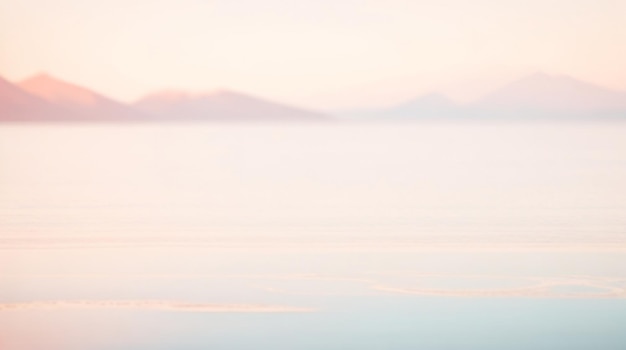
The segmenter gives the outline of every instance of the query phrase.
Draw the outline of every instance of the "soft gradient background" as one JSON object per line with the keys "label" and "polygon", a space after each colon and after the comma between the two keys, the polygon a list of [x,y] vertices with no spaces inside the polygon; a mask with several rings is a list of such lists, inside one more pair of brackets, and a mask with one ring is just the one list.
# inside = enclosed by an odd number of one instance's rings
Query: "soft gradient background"
{"label": "soft gradient background", "polygon": [[182,87],[197,90],[230,87],[287,102],[323,109],[336,109],[393,103],[426,91],[441,90],[460,100],[466,100],[514,77],[537,70],[569,75],[611,88],[626,89],[626,28],[626,2],[618,0],[474,0],[417,1],[413,0],[311,1],[259,0],[161,0],[157,1],[139,0],[86,1],[82,0],[1,0],[0,5],[0,72],[14,81],[44,70],[123,100],[132,100],[151,90],[167,87]]}
{"label": "soft gradient background", "polygon": [[[1,117],[28,117],[28,103],[33,103],[33,121],[50,121],[74,108],[83,123],[1,123],[0,128],[0,350],[297,349],[562,350],[623,350],[626,337],[626,126],[622,119],[601,118],[604,110],[620,103],[622,95],[563,77],[536,73],[487,100],[486,107],[503,104],[524,118],[508,118],[497,109],[492,119],[469,118],[471,109],[451,109],[461,119],[417,120],[413,123],[209,123],[226,109],[199,108],[207,123],[171,123],[190,117],[184,107],[160,123],[113,123],[135,120],[132,108],[63,82],[68,81],[128,102],[162,87],[203,91],[223,87],[321,111],[388,105],[435,90],[466,102],[501,84],[536,71],[559,74],[626,91],[626,2],[604,0],[444,1],[114,0],[0,0],[0,75],[14,82],[44,70],[63,81],[42,74],[18,86],[54,95],[68,110],[55,109],[0,79]],[[408,115],[437,115],[450,106],[444,96],[430,95]],[[261,121],[271,108],[248,108],[240,94],[222,93],[208,103],[242,106]],[[560,118],[555,107],[589,109],[588,119]],[[526,112],[537,106],[546,114]]]}

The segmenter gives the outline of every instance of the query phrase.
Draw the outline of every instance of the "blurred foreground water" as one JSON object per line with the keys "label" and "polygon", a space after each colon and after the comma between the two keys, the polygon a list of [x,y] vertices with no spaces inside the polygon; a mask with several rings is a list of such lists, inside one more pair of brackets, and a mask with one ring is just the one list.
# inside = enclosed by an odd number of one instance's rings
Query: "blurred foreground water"
{"label": "blurred foreground water", "polygon": [[102,125],[0,125],[0,348],[9,350],[106,349],[398,349],[417,348],[440,349],[622,349],[626,335],[626,123],[492,123],[314,124],[268,125],[220,124]]}

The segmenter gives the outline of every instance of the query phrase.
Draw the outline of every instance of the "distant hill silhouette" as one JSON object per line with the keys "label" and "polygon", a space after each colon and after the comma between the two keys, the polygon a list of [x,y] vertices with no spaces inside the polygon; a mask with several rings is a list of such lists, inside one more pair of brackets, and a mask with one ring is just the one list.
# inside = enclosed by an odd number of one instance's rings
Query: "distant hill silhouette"
{"label": "distant hill silhouette", "polygon": [[[125,104],[111,99],[89,89],[58,79],[46,74],[41,74],[15,84],[0,77],[0,121],[215,121],[243,122],[258,121],[316,121],[331,120],[330,116],[227,90],[221,90],[210,93],[194,94],[177,91],[167,91],[146,96],[132,105]],[[473,102],[461,105],[455,103],[443,95],[434,93],[421,96],[407,102],[386,108],[356,111],[348,115],[378,120],[449,119],[478,119],[482,118],[497,119],[591,119],[626,118],[626,92],[611,90],[569,77],[536,73],[508,84]]]}
{"label": "distant hill silhouette", "polygon": [[46,74],[41,74],[18,83],[20,87],[31,94],[63,108],[78,116],[80,120],[90,121],[123,121],[146,120],[148,116],[127,105],[120,103],[88,89],[71,83],[66,82]]}
{"label": "distant hill silhouette", "polygon": [[212,93],[198,94],[193,94],[177,91],[166,91],[146,96],[134,104],[136,108],[152,115],[162,120],[196,120],[219,121],[308,121],[325,120],[329,118],[322,114],[269,101],[243,94],[226,90],[221,90]]}
{"label": "distant hill silhouette", "polygon": [[30,94],[24,91],[19,87],[0,77],[0,121],[26,121],[49,120],[56,120],[71,117],[71,112],[67,111],[62,108]]}
{"label": "distant hill silhouette", "polygon": [[604,88],[569,77],[536,73],[508,84],[473,102],[461,105],[454,102],[439,94],[428,94],[395,106],[376,110],[360,111],[358,116],[365,117],[373,117],[379,120],[386,119],[403,119],[444,118],[467,119],[483,118],[498,119],[551,119],[558,118],[573,119],[580,118],[589,119],[626,118],[626,92],[616,91]]}
{"label": "distant hill silhouette", "polygon": [[534,113],[539,116],[586,117],[626,116],[626,92],[616,91],[604,88],[566,76],[550,75],[543,73],[536,73],[513,82],[493,92],[471,104],[472,109],[486,113],[499,113],[507,115],[515,115],[531,117]]}
{"label": "distant hill silhouette", "polygon": [[116,101],[91,90],[59,79],[46,74],[40,74],[15,84],[0,78],[0,121],[113,121],[117,122],[128,121],[304,121],[329,120],[328,116],[322,114],[277,103],[235,92],[223,90],[214,93],[195,95],[179,92],[169,92],[150,95],[131,105]]}
{"label": "distant hill silhouette", "polygon": [[369,118],[380,119],[384,118],[397,120],[402,119],[412,120],[410,119],[435,118],[433,119],[456,117],[463,114],[462,109],[447,97],[441,94],[435,93],[430,93],[413,99],[394,106],[358,112],[355,115]]}

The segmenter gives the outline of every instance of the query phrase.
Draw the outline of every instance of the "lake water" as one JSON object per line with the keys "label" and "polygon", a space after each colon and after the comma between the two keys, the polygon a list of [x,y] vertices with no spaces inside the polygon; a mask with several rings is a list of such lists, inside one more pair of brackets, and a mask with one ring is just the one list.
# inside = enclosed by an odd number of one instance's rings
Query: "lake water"
{"label": "lake water", "polygon": [[420,123],[174,124],[0,125],[0,350],[165,349],[505,349],[624,349],[626,342],[626,122],[531,123]]}

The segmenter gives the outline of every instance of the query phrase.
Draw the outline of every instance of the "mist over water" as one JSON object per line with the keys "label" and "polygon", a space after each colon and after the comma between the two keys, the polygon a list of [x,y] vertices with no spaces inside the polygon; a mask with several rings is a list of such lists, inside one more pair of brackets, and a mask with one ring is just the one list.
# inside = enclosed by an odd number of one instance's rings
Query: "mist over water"
{"label": "mist over water", "polygon": [[415,123],[307,124],[196,124],[0,125],[0,348],[12,350],[67,349],[259,349],[393,349],[420,348],[438,349],[621,348],[626,340],[626,190],[626,124],[618,122],[524,123],[475,122],[423,122]]}

